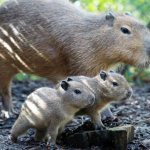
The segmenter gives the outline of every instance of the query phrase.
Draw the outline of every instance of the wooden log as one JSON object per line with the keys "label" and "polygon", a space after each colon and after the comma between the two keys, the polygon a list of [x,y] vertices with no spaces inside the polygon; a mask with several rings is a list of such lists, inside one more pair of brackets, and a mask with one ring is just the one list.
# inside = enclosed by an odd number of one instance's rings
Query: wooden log
{"label": "wooden log", "polygon": [[66,145],[76,148],[86,148],[92,146],[98,146],[102,147],[106,150],[108,149],[111,150],[125,150],[127,149],[127,145],[134,137],[134,127],[131,125],[124,125],[126,126],[122,126],[106,129],[108,130],[100,130],[86,131],[78,133],[76,133],[65,138],[64,140]]}

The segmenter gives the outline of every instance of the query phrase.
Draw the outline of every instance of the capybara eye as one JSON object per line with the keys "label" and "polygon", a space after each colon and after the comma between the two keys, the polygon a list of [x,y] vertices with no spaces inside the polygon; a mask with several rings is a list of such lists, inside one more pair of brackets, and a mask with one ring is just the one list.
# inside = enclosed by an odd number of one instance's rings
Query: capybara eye
{"label": "capybara eye", "polygon": [[128,31],[130,30],[124,27],[121,27],[121,31],[125,34],[130,34],[132,32]]}
{"label": "capybara eye", "polygon": [[114,73],[114,71],[112,70],[108,71],[111,73]]}
{"label": "capybara eye", "polygon": [[81,94],[81,91],[77,89],[73,91],[75,92],[73,93],[80,94]]}
{"label": "capybara eye", "polygon": [[112,82],[113,86],[118,86],[118,83],[116,82]]}
{"label": "capybara eye", "polygon": [[73,79],[69,77],[68,76],[67,81],[73,81]]}

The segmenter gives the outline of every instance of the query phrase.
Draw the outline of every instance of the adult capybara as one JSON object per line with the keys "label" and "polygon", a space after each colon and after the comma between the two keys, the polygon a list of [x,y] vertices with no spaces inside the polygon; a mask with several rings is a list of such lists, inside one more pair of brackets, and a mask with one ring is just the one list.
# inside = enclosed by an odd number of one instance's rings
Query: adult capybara
{"label": "adult capybara", "polygon": [[84,75],[93,76],[97,74],[101,68],[106,70],[115,64],[120,62],[137,66],[144,66],[149,62],[150,50],[150,32],[146,27],[133,17],[126,14],[109,13],[95,14],[87,12],[75,7],[74,5],[67,0],[9,0],[0,7],[0,93],[2,97],[3,107],[2,113],[5,117],[9,116],[8,112],[11,110],[12,106],[10,91],[10,84],[14,75],[20,72],[24,72],[46,77],[51,80],[56,81],[70,75]]}

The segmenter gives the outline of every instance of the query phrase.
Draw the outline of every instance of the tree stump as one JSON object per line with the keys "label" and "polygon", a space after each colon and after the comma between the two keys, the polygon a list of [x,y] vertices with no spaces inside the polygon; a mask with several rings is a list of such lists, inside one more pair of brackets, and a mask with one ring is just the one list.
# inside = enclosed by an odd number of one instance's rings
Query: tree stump
{"label": "tree stump", "polygon": [[77,133],[74,134],[66,137],[65,138],[64,140],[66,145],[76,148],[86,148],[92,146],[98,146],[103,147],[105,150],[109,149],[110,150],[125,150],[127,149],[127,145],[134,137],[134,127],[131,125],[124,125],[126,126],[122,126],[106,129],[108,130],[101,130],[85,131]]}

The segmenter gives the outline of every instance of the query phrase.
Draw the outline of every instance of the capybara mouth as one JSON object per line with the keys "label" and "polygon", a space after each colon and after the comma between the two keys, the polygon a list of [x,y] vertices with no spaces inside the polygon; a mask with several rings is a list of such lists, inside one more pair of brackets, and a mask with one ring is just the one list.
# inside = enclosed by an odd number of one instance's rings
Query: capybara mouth
{"label": "capybara mouth", "polygon": [[145,68],[148,68],[150,65],[150,61],[147,61],[145,64]]}
{"label": "capybara mouth", "polygon": [[[137,66],[139,69],[148,68],[149,68],[150,64],[150,60],[148,62],[147,60],[144,64],[140,64]],[[149,57],[149,59],[150,59],[150,58]]]}
{"label": "capybara mouth", "polygon": [[126,95],[121,101],[125,101],[131,97],[132,93],[133,92],[129,90]]}
{"label": "capybara mouth", "polygon": [[91,99],[89,102],[88,107],[89,105],[89,107],[94,105],[95,101],[95,99]]}

